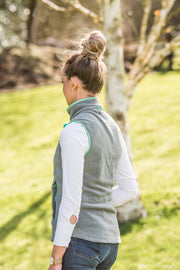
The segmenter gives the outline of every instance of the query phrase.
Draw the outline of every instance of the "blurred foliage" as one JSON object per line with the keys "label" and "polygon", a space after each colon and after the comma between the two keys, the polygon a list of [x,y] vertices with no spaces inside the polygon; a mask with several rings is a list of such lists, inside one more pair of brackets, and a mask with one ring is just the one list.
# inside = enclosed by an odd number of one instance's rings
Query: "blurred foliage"
{"label": "blurred foliage", "polygon": [[[79,34],[81,36],[89,30],[96,28],[101,28],[101,26],[94,23],[91,19],[75,10],[71,9],[67,12],[57,12],[52,10],[40,1],[30,0],[1,0],[0,5],[0,47],[3,48],[11,46],[22,46],[26,44],[29,35],[32,35],[33,42],[42,44],[47,38],[52,37],[60,42],[59,46],[64,46],[64,39],[78,39]],[[132,42],[138,40],[141,21],[143,13],[143,5],[144,1],[140,0],[120,0],[122,5],[123,29],[125,40],[127,42]],[[171,14],[174,14],[169,21],[167,25],[176,25],[180,24],[180,18],[179,13],[175,12],[180,8],[180,2],[176,1],[172,9]],[[81,0],[81,4],[100,15],[100,5],[98,0]],[[149,19],[148,32],[149,32],[153,19],[153,12],[161,7],[161,0],[152,0],[152,11]],[[67,7],[61,0],[54,0],[52,1],[60,6]],[[31,9],[33,1],[36,6],[34,14],[31,14]],[[33,21],[28,29],[28,21],[31,15],[33,15]]]}
{"label": "blurred foliage", "polygon": [[0,79],[1,77],[0,86],[0,91],[7,89],[18,89],[28,87],[34,87],[37,85],[58,83],[60,80],[60,70],[63,63],[63,58],[68,57],[71,51],[58,48],[54,48],[49,46],[45,46],[41,47],[31,43],[28,47],[24,48],[5,48],[0,55]]}
{"label": "blurred foliage", "polygon": [[26,26],[28,17],[30,13],[30,11],[29,6],[31,1],[29,0],[2,0],[0,6],[0,47],[5,48],[5,47],[14,46],[21,46],[25,45],[25,41],[27,36],[27,28]]}

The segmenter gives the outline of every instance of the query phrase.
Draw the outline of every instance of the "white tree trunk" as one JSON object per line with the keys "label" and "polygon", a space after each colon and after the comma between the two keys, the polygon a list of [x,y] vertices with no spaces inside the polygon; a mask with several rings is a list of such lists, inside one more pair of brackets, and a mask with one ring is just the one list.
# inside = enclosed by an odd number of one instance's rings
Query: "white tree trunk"
{"label": "white tree trunk", "polygon": [[[120,4],[120,0],[105,0],[103,5],[104,7],[103,14],[104,12],[104,23],[103,27],[104,33],[107,39],[106,52],[105,56],[105,60],[108,70],[109,75],[106,84],[106,95],[107,111],[113,118],[119,126],[122,132],[127,145],[129,156],[132,164],[133,159],[132,155],[130,138],[129,134],[128,115],[127,113],[130,101],[125,93],[125,84],[124,80],[125,76],[124,66],[123,51],[123,43],[122,22]],[[118,220],[121,222],[129,221],[139,217],[143,215],[145,211],[139,196],[138,198],[125,205],[118,208]]]}

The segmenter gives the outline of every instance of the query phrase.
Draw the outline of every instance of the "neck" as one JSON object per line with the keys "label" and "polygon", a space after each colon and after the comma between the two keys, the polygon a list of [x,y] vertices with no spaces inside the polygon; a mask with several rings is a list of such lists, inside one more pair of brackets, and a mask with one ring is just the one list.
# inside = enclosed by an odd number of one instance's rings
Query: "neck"
{"label": "neck", "polygon": [[72,120],[72,118],[80,112],[84,111],[85,110],[97,110],[97,108],[99,108],[103,110],[102,106],[100,105],[99,100],[94,96],[90,96],[92,97],[86,97],[82,99],[76,101],[71,104],[67,109],[67,111],[70,115],[70,120]]}
{"label": "neck", "polygon": [[81,91],[78,91],[77,94],[75,101],[76,101],[86,98],[92,97],[96,97],[97,95],[94,94],[86,91],[87,90],[82,90],[81,88]]}

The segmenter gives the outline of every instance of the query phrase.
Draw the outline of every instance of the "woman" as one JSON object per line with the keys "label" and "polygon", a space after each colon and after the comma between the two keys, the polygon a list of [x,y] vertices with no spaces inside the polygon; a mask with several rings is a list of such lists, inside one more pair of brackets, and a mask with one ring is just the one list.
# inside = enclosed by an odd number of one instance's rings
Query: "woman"
{"label": "woman", "polygon": [[[106,72],[106,67],[102,60],[103,55],[105,48],[106,39],[102,33],[98,31],[93,31],[86,40],[82,41],[82,51],[71,56],[67,60],[64,66],[62,79],[64,95],[69,106],[67,110],[70,115],[70,122],[64,126],[54,157],[54,178],[52,188],[52,206],[53,210],[52,221],[52,234],[53,248],[49,270],[71,270],[75,269],[90,270],[109,270],[116,260],[120,240],[119,229],[116,214],[116,207],[136,197],[137,192],[136,179],[128,158],[126,146],[118,127],[112,118],[104,111],[97,98],[104,84]],[[113,187],[115,180],[118,185]]]}

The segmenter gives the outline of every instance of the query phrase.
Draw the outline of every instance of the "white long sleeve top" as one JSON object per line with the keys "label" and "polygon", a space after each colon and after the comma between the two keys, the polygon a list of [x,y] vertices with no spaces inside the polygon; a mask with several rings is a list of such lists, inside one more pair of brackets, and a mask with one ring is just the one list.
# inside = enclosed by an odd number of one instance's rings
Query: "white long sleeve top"
{"label": "white long sleeve top", "polygon": [[[78,218],[80,210],[82,190],[83,180],[84,158],[85,154],[89,147],[89,142],[87,134],[84,128],[78,123],[74,122],[66,126],[63,130],[60,137],[60,141],[62,160],[63,179],[62,192],[62,198],[59,210],[57,224],[56,228],[54,241],[54,245],[59,246],[63,246],[68,247],[75,225],[70,223],[70,218],[73,214]],[[122,152],[114,179],[117,185],[112,188],[112,195],[113,203],[114,207],[117,207],[136,197],[137,195],[137,188],[136,177],[133,170],[130,162],[128,156],[126,145],[122,136],[121,135]]]}

